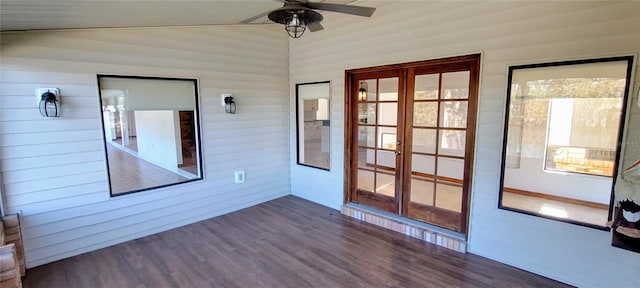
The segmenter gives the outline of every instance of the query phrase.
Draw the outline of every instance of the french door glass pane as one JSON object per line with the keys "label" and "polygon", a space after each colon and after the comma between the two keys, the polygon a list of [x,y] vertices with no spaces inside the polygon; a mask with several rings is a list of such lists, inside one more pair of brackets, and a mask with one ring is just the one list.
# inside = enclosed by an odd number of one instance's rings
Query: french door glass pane
{"label": "french door glass pane", "polygon": [[435,153],[436,139],[436,129],[431,129],[413,128],[413,152],[426,153],[431,153],[431,154]]}
{"label": "french door glass pane", "polygon": [[439,150],[439,154],[453,156],[465,157],[466,131],[454,130],[440,130]]}
{"label": "french door glass pane", "polygon": [[437,175],[439,176],[461,180],[463,179],[464,169],[464,160],[460,159],[451,158],[443,157],[438,157],[438,161],[437,168],[438,166]]}
{"label": "french door glass pane", "polygon": [[470,71],[464,71],[460,72],[442,73],[442,88],[443,92],[441,97],[444,99],[467,99],[469,91],[469,83]]}
{"label": "french door glass pane", "polygon": [[423,100],[436,99],[438,98],[439,84],[439,74],[429,74],[427,75],[419,75],[415,77],[415,83],[414,100]]}
{"label": "french door glass pane", "polygon": [[375,147],[375,127],[367,126],[359,126],[358,129],[358,146]]}
{"label": "french door glass pane", "polygon": [[440,127],[449,128],[466,128],[467,122],[467,101],[448,101],[440,103]]}
{"label": "french door glass pane", "polygon": [[397,124],[397,112],[398,106],[397,102],[393,102],[395,103],[379,103],[378,125],[383,125],[396,126]]}
{"label": "french door glass pane", "polygon": [[380,93],[378,101],[398,101],[398,77],[392,78],[379,79],[379,83],[380,87],[379,92]]}
{"label": "french door glass pane", "polygon": [[396,156],[395,152],[381,150],[377,150],[377,165],[380,167],[386,167],[386,168],[395,170],[396,164]]}
{"label": "french door glass pane", "polygon": [[374,192],[385,195],[392,197],[395,197],[395,175],[393,172],[389,173],[382,173],[378,172],[377,174],[376,172],[376,191]]}
{"label": "french door glass pane", "polygon": [[370,149],[358,148],[358,167],[363,168],[372,169],[372,168],[375,164],[375,151],[374,149]]}
{"label": "french door glass pane", "polygon": [[378,106],[374,103],[362,103],[358,105],[358,122],[361,124],[375,124],[376,122],[376,106]]}
{"label": "french door glass pane", "polygon": [[437,102],[415,102],[414,105],[413,125],[418,126],[435,127],[437,122],[438,105]]}
{"label": "french door glass pane", "polygon": [[445,209],[457,212],[461,212],[462,200],[462,187],[455,185],[450,185],[438,183],[436,186],[436,207]]}
{"label": "french door glass pane", "polygon": [[362,86],[366,91],[367,92],[367,96],[366,100],[369,101],[376,101],[377,99],[377,79],[368,79],[370,80],[365,80],[361,81],[363,85]]}
{"label": "french door glass pane", "polygon": [[392,150],[396,150],[397,136],[397,128],[395,127],[378,127],[379,134],[378,141],[378,148]]}
{"label": "french door glass pane", "polygon": [[373,192],[374,180],[374,172],[369,171],[361,169],[358,169],[357,172],[358,173],[357,178],[358,183],[357,184],[357,189]]}
{"label": "french door glass pane", "polygon": [[416,172],[430,175],[434,175],[435,173],[435,158],[434,156],[430,156],[414,154],[412,156],[412,172]]}
{"label": "french door glass pane", "polygon": [[434,191],[434,185],[433,181],[431,181],[425,178],[417,176],[412,176],[411,185],[410,202],[412,202],[430,206],[434,206],[434,199],[433,195]]}

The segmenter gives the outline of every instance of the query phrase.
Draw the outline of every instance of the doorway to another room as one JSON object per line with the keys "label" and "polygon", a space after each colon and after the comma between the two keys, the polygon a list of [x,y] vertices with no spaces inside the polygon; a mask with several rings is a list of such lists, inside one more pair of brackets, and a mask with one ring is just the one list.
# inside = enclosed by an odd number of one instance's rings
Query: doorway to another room
{"label": "doorway to another room", "polygon": [[474,149],[479,76],[480,54],[466,56],[345,71],[348,95],[346,99],[347,122],[345,159],[347,163],[345,174],[347,181],[345,195],[347,202],[354,202],[466,234],[467,228]]}

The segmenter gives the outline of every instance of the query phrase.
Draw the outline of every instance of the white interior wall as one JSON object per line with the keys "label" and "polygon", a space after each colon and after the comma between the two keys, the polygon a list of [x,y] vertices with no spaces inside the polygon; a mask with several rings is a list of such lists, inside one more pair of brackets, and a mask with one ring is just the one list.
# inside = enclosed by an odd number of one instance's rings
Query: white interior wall
{"label": "white interior wall", "polygon": [[544,169],[544,160],[539,158],[520,158],[520,168],[507,168],[505,172],[504,186],[506,187],[541,193],[604,204],[608,205],[610,201],[610,194],[612,183],[612,179],[606,177],[546,171]]}
{"label": "white interior wall", "polygon": [[104,134],[107,140],[110,141],[116,140],[117,138],[115,126],[114,112],[105,111],[101,113],[104,120],[104,129],[105,133]]}
{"label": "white interior wall", "polygon": [[[107,29],[16,33],[2,33],[0,39],[0,162],[8,213],[22,211],[22,230],[28,267],[36,266],[230,212],[285,195],[290,194],[287,36],[279,26],[244,25],[178,28]],[[99,73],[149,76],[199,78],[201,143],[204,166],[204,180],[116,197],[109,197],[97,79]],[[58,119],[45,119],[41,117],[35,104],[36,87],[58,87],[62,96],[62,117]],[[226,92],[233,93],[238,105],[238,114],[226,114],[220,103],[220,94]],[[246,170],[246,183],[233,184],[233,172],[240,169]]]}
{"label": "white interior wall", "polygon": [[135,111],[135,117],[138,122],[136,133],[140,136],[137,137],[138,157],[173,172],[177,173],[179,164],[181,159],[178,159],[178,154],[181,154],[181,146],[179,134],[179,124],[177,112],[172,110],[164,110],[160,111]]}
{"label": "white interior wall", "polygon": [[[316,120],[330,120],[329,117],[329,102],[330,102],[328,98],[324,99],[320,98],[322,99],[318,99],[318,110],[316,113]],[[330,94],[331,93],[327,93],[327,98]]]}
{"label": "white interior wall", "polygon": [[133,111],[130,111],[126,114],[128,115],[128,119],[129,135],[131,137],[135,137],[137,136],[135,130],[136,132],[136,128],[135,115]]}
{"label": "white interior wall", "polygon": [[[640,287],[638,254],[611,247],[611,234],[607,232],[498,209],[498,200],[502,139],[508,65],[514,65],[639,53],[640,42],[640,2],[478,2],[358,1],[359,5],[375,4],[378,9],[370,19],[325,12],[324,29],[290,41],[290,89],[292,96],[296,83],[332,80],[332,170],[328,172],[291,164],[293,194],[337,209],[341,206],[343,197],[344,129],[344,71],[349,69],[438,58],[482,52],[482,64],[475,165],[468,251],[571,284],[583,287]],[[640,156],[637,142],[640,137],[640,128],[630,128],[626,144],[634,147],[632,159]],[[629,121],[640,122],[637,110]],[[295,151],[295,142],[291,142],[291,151]],[[289,104],[294,107],[294,97]]]}

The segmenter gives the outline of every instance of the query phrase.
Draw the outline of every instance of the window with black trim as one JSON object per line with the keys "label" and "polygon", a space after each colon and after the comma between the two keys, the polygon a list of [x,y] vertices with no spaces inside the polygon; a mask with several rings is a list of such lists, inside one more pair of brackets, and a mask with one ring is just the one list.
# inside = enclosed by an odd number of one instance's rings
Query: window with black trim
{"label": "window with black trim", "polygon": [[116,196],[203,179],[200,142],[197,79],[168,78],[108,75],[98,75],[98,80],[104,136],[104,141],[111,195]]}
{"label": "window with black trim", "polygon": [[509,67],[506,117],[505,123],[500,198],[500,208],[606,230],[606,222],[610,220],[613,183],[617,170],[632,68],[633,57],[629,56],[515,66]]}

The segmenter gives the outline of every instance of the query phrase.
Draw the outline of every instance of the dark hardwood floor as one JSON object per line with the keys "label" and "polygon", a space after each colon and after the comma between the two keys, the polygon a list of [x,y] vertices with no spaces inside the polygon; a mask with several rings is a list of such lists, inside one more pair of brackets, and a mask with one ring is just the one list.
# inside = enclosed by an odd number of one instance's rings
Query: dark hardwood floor
{"label": "dark hardwood floor", "polygon": [[23,281],[26,288],[45,287],[134,287],[138,288],[173,287],[568,287],[561,283],[471,254],[461,254],[343,216],[338,212],[298,198],[289,196],[233,213],[56,262],[30,269]]}

